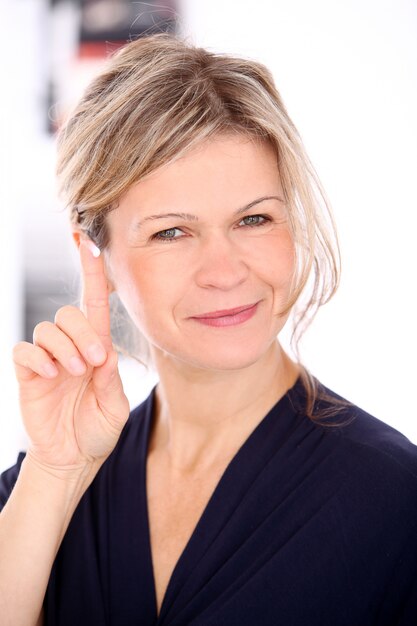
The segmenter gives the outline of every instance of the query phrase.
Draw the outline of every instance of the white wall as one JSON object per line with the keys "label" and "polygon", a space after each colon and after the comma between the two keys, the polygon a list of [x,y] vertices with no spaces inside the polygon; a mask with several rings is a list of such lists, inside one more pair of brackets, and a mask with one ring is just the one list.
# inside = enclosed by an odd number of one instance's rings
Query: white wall
{"label": "white wall", "polygon": [[215,50],[243,54],[264,62],[273,71],[277,86],[299,131],[332,203],[339,230],[343,260],[342,282],[338,294],[319,314],[303,341],[304,361],[322,382],[383,420],[393,425],[417,443],[416,373],[417,335],[416,331],[417,203],[416,168],[417,118],[417,4],[412,0],[308,0],[210,1],[182,0],[184,15],[183,32],[194,43]]}
{"label": "white wall", "polygon": [[[417,111],[417,6],[413,0],[292,0],[224,1],[182,0],[183,30],[195,44],[251,56],[270,66],[290,113],[299,130],[331,200],[339,227],[344,264],[341,288],[332,302],[323,309],[304,340],[304,361],[323,382],[417,441],[417,411],[414,400],[415,356],[417,351],[415,290],[416,250],[415,244]],[[65,251],[66,217],[56,212],[53,177],[53,143],[41,132],[40,106],[42,75],[41,60],[47,49],[46,0],[2,0],[0,12],[2,80],[0,157],[2,174],[0,214],[0,266],[1,278],[0,369],[2,385],[0,397],[0,471],[14,462],[18,450],[24,446],[25,439],[20,422],[9,349],[21,336],[22,234],[26,227],[32,236],[25,262],[52,273],[61,271],[60,260]],[[140,400],[136,375],[126,368],[126,387],[133,402]],[[48,235],[47,245],[40,237],[41,232]]]}
{"label": "white wall", "polygon": [[26,40],[24,45],[17,45],[14,33],[19,20],[33,20],[36,10],[33,2],[19,8],[12,0],[4,0],[1,9],[0,20],[1,28],[0,45],[1,75],[2,79],[0,119],[1,138],[0,145],[0,168],[1,174],[0,197],[0,280],[1,287],[0,298],[0,378],[1,382],[0,405],[0,471],[15,460],[17,450],[25,445],[26,438],[19,417],[17,391],[11,357],[12,347],[22,336],[22,303],[23,281],[22,252],[22,195],[31,188],[27,167],[27,154],[33,132],[32,107],[26,105],[32,98],[30,80],[21,81],[22,69],[26,64],[28,76],[33,55],[27,55],[27,45],[30,49],[32,41]]}

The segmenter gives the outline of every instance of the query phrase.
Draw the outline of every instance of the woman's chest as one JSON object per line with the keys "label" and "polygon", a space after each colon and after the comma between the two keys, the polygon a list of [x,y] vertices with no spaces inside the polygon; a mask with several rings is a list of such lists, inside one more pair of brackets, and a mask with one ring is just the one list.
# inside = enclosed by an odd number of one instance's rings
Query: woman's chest
{"label": "woman's chest", "polygon": [[156,600],[159,613],[170,578],[181,555],[188,543],[221,476],[222,470],[213,471],[207,476],[199,478],[196,476],[181,480],[177,479],[174,484],[169,480],[148,461],[147,478],[147,502],[149,529]]}

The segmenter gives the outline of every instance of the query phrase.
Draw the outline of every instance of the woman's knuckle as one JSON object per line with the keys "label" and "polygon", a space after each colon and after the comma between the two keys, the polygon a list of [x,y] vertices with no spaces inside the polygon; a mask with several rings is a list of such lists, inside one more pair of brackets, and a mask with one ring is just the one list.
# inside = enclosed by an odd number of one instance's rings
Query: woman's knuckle
{"label": "woman's knuckle", "polygon": [[82,325],[77,331],[77,340],[83,343],[93,341],[94,337],[92,329],[89,325]]}
{"label": "woman's knuckle", "polygon": [[14,361],[18,361],[26,354],[28,346],[27,342],[19,342],[13,347],[12,352],[13,359]]}
{"label": "woman's knuckle", "polygon": [[50,329],[53,325],[51,322],[47,321],[42,321],[37,324],[34,329],[33,334],[33,340],[35,341],[45,334],[45,332],[49,331]]}
{"label": "woman's knuckle", "polygon": [[87,307],[100,309],[108,306],[108,300],[106,297],[100,298],[95,297],[97,298],[88,297],[90,298],[86,299],[86,303]]}
{"label": "woman's knuckle", "polygon": [[77,308],[71,305],[65,305],[58,309],[55,315],[55,323],[58,325],[64,324],[66,321],[74,316],[78,310]]}

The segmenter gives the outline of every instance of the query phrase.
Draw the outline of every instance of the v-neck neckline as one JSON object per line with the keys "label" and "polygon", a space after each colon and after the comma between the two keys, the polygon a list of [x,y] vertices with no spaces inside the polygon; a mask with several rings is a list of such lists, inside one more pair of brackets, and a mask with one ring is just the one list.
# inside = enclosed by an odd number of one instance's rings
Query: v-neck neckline
{"label": "v-neck neckline", "polygon": [[[156,588],[151,541],[147,486],[147,463],[151,431],[154,419],[156,384],[151,390],[145,424],[142,461],[143,465],[141,473],[144,498],[144,513],[145,539],[148,553],[149,575],[151,583],[155,620],[155,625],[162,626],[171,610],[180,589],[181,578],[191,569],[205,553],[211,541],[210,530],[216,534],[215,527],[211,528],[210,515],[216,502],[221,500],[228,483],[236,473],[241,460],[250,455],[251,449],[256,447],[257,440],[263,440],[263,435],[272,425],[273,419],[290,411],[292,418],[297,413],[293,399],[298,391],[303,388],[300,376],[296,381],[272,407],[254,428],[238,449],[225,468],[201,514],[171,573],[162,601],[159,614],[158,615]],[[199,553],[195,547],[203,548]],[[198,544],[199,538],[204,540]]]}

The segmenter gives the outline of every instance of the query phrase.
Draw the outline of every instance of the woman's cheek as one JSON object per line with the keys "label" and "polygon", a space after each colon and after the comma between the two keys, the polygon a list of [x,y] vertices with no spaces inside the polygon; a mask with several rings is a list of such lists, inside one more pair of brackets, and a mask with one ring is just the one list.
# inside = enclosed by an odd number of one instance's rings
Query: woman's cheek
{"label": "woman's cheek", "polygon": [[273,282],[277,282],[284,287],[291,279],[294,270],[295,262],[295,249],[290,231],[281,229],[280,231],[272,231],[262,236],[254,236],[248,237],[241,244],[242,257],[246,259],[247,264],[257,273],[262,275],[265,279]]}
{"label": "woman's cheek", "polygon": [[[162,250],[160,251],[152,251],[145,253],[136,251],[118,265],[116,273],[116,288],[125,307],[132,316],[146,317],[149,313],[149,307],[155,312],[155,306],[171,300],[173,294],[181,292],[181,283],[190,267],[190,263],[181,254]],[[159,244],[162,246],[173,247],[178,244]]]}

